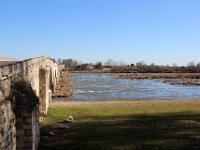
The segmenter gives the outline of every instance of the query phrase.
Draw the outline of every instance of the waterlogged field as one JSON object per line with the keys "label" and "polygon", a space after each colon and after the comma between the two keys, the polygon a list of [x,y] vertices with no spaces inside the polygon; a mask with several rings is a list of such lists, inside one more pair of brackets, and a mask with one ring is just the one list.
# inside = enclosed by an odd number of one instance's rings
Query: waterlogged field
{"label": "waterlogged field", "polygon": [[[200,149],[200,100],[180,101],[139,101],[117,101],[95,102],[70,102],[66,103],[62,102],[56,102],[51,104],[49,111],[48,117],[46,117],[42,125],[41,134],[41,141],[40,150],[49,149],[56,150],[54,149],[65,150],[78,150],[82,149],[87,150],[196,150]],[[70,115],[74,116],[74,121],[71,123],[61,123]],[[53,133],[53,135],[49,133]]]}
{"label": "waterlogged field", "polygon": [[71,100],[80,101],[84,101],[107,100],[114,100],[118,99],[122,100],[143,99],[141,100],[156,99],[162,100],[167,99],[196,99],[200,98],[200,86],[192,86],[176,85],[172,85],[168,83],[165,83],[157,79],[144,79],[140,80],[136,79],[123,79],[113,78],[111,75],[107,74],[91,74],[83,73],[81,74],[73,74],[72,77],[71,77],[75,84],[75,92],[73,97],[71,97]]}

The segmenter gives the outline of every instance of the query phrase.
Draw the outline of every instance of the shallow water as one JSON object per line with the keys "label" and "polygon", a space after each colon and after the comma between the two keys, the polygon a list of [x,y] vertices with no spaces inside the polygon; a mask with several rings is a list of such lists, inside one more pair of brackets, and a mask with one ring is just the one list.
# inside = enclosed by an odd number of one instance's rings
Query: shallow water
{"label": "shallow water", "polygon": [[200,98],[200,86],[191,86],[175,85],[171,85],[167,83],[163,83],[158,80],[150,80],[146,79],[142,80],[132,79],[134,80],[128,79],[117,79],[112,77],[107,74],[73,74],[71,77],[75,84],[75,92],[74,96],[69,99],[73,100],[82,101],[105,100],[119,100],[142,99],[147,99],[145,100],[152,99],[173,99],[196,99]]}

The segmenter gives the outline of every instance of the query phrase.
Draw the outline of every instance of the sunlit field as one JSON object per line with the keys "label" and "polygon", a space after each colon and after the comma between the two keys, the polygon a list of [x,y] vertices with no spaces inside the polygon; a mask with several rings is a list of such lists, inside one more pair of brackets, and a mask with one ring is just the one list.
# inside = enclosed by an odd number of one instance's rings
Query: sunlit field
{"label": "sunlit field", "polygon": [[[58,149],[77,150],[84,149],[91,150],[95,149],[110,150],[146,150],[184,150],[200,149],[199,139],[200,140],[200,100],[179,101],[118,101],[96,102],[79,102],[57,103],[52,103],[49,110],[48,117],[42,118],[41,139],[40,149]],[[73,116],[74,120],[72,123],[62,122],[69,116]],[[49,133],[53,133],[53,135]]]}

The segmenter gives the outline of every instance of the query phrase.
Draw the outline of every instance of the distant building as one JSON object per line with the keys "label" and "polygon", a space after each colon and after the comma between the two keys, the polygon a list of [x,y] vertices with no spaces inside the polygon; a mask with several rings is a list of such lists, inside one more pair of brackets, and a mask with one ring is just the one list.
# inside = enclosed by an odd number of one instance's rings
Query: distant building
{"label": "distant building", "polygon": [[17,61],[16,59],[5,57],[1,57],[0,55],[0,66],[7,65]]}
{"label": "distant building", "polygon": [[86,70],[90,70],[94,69],[94,65],[90,64],[83,64],[76,66],[76,70],[82,70],[82,71]]}
{"label": "distant building", "polygon": [[59,64],[58,65],[60,71],[65,70],[65,64],[61,63]]}
{"label": "distant building", "polygon": [[94,70],[94,65],[93,64],[89,64],[88,63],[87,68],[92,70],[93,68]]}
{"label": "distant building", "polygon": [[16,59],[5,57],[0,56],[0,62],[5,61],[18,61]]}

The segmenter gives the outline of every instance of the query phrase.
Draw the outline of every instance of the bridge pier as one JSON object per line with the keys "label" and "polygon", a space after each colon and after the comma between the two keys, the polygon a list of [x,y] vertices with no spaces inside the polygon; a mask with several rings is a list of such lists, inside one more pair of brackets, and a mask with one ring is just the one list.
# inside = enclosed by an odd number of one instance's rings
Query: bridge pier
{"label": "bridge pier", "polygon": [[50,97],[49,96],[49,78],[50,74],[49,74],[48,70],[47,70],[40,68],[39,71],[39,92],[40,104],[40,108],[39,108],[41,116],[42,115],[46,115],[47,113],[47,109],[48,111]]}
{"label": "bridge pier", "polygon": [[29,110],[29,108],[27,108],[27,100],[26,100],[22,98],[21,100],[16,103],[16,149],[19,150],[37,150],[40,138],[40,134],[39,115],[39,105],[36,105],[34,109],[33,110]]}

